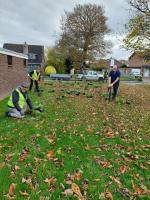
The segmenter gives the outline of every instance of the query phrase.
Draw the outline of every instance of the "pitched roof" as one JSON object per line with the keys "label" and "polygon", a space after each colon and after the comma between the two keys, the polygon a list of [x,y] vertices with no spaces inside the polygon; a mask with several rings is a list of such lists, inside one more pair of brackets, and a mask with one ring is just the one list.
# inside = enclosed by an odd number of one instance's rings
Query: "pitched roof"
{"label": "pitched roof", "polygon": [[[29,56],[28,63],[41,63],[43,61],[44,53],[44,46],[40,45],[27,45],[28,49],[28,54],[33,54],[31,53],[38,55],[36,59],[30,59],[30,58]],[[19,53],[23,53],[24,49],[24,45],[26,44],[18,44],[4,43],[3,47],[6,49],[14,51]]]}
{"label": "pitched roof", "polygon": [[13,51],[11,51],[7,49],[1,48],[0,46],[0,54],[8,55],[20,58],[27,59],[28,59],[28,56],[24,54]]}
{"label": "pitched roof", "polygon": [[141,57],[142,58],[146,57],[150,57],[150,49],[148,49],[144,51],[136,51],[131,54],[129,58],[129,61],[135,54]]}

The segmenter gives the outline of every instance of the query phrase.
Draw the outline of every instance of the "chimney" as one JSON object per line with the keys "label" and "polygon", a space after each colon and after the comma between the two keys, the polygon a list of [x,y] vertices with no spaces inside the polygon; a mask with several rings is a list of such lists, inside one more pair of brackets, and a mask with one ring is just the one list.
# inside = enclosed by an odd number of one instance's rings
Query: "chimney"
{"label": "chimney", "polygon": [[29,55],[28,54],[28,44],[25,42],[23,45],[23,54]]}

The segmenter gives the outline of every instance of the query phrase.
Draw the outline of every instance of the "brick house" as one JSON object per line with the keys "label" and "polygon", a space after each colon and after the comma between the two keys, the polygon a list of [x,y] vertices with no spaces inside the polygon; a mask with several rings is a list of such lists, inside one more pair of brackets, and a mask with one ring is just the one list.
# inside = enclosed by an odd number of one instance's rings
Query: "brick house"
{"label": "brick house", "polygon": [[140,69],[141,74],[143,74],[143,77],[150,77],[150,50],[149,50],[144,53],[139,52],[135,52],[129,57],[129,61],[128,70],[131,71],[131,69]]}
{"label": "brick house", "polygon": [[22,53],[28,55],[28,67],[29,71],[30,71],[34,69],[38,66],[44,63],[44,46],[38,45],[29,45],[25,42],[24,44],[18,44],[4,43],[3,48],[14,51],[20,53]]}
{"label": "brick house", "polygon": [[26,81],[27,79],[27,71],[26,73],[27,67],[27,62],[28,56],[23,54],[14,52],[3,48],[0,48],[0,99],[2,99],[8,95],[11,91],[13,89],[23,81]]}

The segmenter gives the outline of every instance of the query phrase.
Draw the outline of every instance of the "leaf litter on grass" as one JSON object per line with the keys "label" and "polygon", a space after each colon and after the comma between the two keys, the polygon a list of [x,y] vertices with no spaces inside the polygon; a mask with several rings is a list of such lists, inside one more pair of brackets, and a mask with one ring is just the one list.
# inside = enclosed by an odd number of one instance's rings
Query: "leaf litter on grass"
{"label": "leaf litter on grass", "polygon": [[[17,121],[10,119],[7,123],[7,127],[0,126],[1,134],[1,170],[3,174],[0,179],[2,187],[1,192],[1,199],[4,195],[9,194],[9,188],[13,182],[16,186],[12,191],[12,199],[20,196],[30,198],[36,190],[38,198],[42,197],[54,199],[67,198],[88,199],[93,200],[102,199],[120,199],[149,198],[150,158],[149,159],[150,150],[149,137],[150,125],[149,121],[150,113],[150,95],[148,86],[138,86],[132,87],[121,85],[120,90],[120,96],[116,102],[107,103],[101,94],[105,92],[106,87],[95,83],[94,85],[82,85],[85,83],[75,84],[64,84],[60,82],[55,82],[52,84],[45,84],[43,93],[40,99],[42,105],[46,108],[44,113],[38,113],[33,117],[27,117],[22,120]],[[56,97],[67,96],[60,101],[56,101]],[[79,96],[74,92],[67,93],[67,91],[80,91]],[[82,93],[92,95],[92,98],[88,98]],[[131,104],[125,104],[126,98]],[[13,127],[16,122],[17,128]],[[18,140],[19,137],[19,142],[11,142]],[[33,95],[33,100],[37,98]],[[0,119],[5,122],[5,118]],[[3,182],[3,178],[8,181]]]}

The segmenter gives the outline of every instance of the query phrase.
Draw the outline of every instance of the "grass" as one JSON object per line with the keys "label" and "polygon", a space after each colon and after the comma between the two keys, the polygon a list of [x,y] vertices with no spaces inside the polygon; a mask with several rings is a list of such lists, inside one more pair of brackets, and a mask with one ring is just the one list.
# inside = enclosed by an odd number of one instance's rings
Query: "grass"
{"label": "grass", "polygon": [[[7,109],[7,99],[0,102],[0,187],[0,199],[15,199],[19,200],[26,199],[44,200],[48,199],[57,200],[89,199],[87,200],[110,199],[120,200],[125,199],[150,199],[150,114],[150,86],[143,85],[137,86],[131,86],[121,85],[118,97],[115,102],[108,102],[105,98],[106,94],[106,85],[101,83],[63,82],[52,81],[49,83],[44,83],[40,86],[43,90],[41,98],[32,93],[30,94],[33,104],[36,106],[40,104],[44,106],[45,112],[41,113],[35,111],[21,120],[5,117],[4,113]],[[81,197],[74,189],[70,196],[66,191],[72,187],[72,183],[76,183],[82,195]]]}
{"label": "grass", "polygon": [[121,80],[124,81],[142,81],[142,79],[134,76],[128,75],[130,76],[121,76]]}

